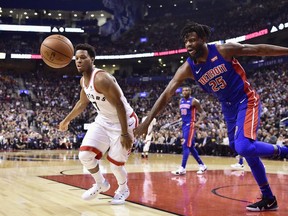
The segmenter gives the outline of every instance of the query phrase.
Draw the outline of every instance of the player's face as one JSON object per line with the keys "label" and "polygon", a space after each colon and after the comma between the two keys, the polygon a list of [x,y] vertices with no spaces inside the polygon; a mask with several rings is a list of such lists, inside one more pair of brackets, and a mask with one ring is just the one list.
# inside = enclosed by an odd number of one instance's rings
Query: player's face
{"label": "player's face", "polygon": [[183,88],[182,90],[182,94],[184,98],[188,98],[190,96],[191,92],[189,88]]}
{"label": "player's face", "polygon": [[199,38],[195,31],[187,34],[184,40],[185,47],[187,50],[189,56],[194,60],[199,59],[197,58],[203,57],[204,53],[204,48],[205,50],[204,43],[205,43],[203,39]]}
{"label": "player's face", "polygon": [[83,73],[83,72],[91,70],[91,69],[93,65],[93,61],[94,61],[89,55],[87,51],[88,50],[77,50],[75,54],[75,61],[76,67],[78,71],[78,72]]}

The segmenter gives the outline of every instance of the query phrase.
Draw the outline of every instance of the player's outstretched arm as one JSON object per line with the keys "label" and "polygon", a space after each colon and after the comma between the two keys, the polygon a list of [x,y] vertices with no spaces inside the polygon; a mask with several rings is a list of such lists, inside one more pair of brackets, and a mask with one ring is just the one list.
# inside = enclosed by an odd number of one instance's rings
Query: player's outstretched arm
{"label": "player's outstretched arm", "polygon": [[283,56],[288,55],[288,48],[286,47],[279,46],[267,44],[250,44],[230,43],[226,43],[228,44],[218,45],[217,47],[222,56],[226,59],[231,59],[231,57],[236,56]]}
{"label": "player's outstretched arm", "polygon": [[175,93],[176,90],[184,81],[185,80],[189,78],[192,79],[194,78],[191,71],[189,64],[186,61],[184,64],[179,67],[174,76],[167,86],[158,99],[155,103],[144,122],[139,125],[134,131],[134,136],[139,137],[144,134],[145,136],[147,133],[148,127],[151,122],[157,115],[160,111],[162,111],[167,104]]}
{"label": "player's outstretched arm", "polygon": [[80,98],[73,108],[71,112],[66,116],[64,120],[60,122],[59,126],[59,130],[61,131],[65,131],[68,130],[68,126],[71,121],[83,112],[88,105],[90,101],[88,99],[82,87],[80,94]]}

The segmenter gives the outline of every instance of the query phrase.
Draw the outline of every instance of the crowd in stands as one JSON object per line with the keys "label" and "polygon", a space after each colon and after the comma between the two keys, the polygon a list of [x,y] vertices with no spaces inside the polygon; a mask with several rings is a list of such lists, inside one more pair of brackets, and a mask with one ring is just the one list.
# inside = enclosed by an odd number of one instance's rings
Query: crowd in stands
{"label": "crowd in stands", "polygon": [[[71,122],[70,130],[66,132],[60,132],[56,129],[60,121],[67,115],[78,99],[80,90],[79,78],[67,78],[59,77],[55,80],[55,74],[47,75],[26,75],[21,77],[25,86],[29,91],[29,95],[19,94],[19,80],[9,74],[1,73],[0,92],[0,107],[2,111],[0,115],[0,149],[5,151],[19,149],[78,149],[85,132],[83,125],[92,122],[97,114],[92,106],[87,108],[83,114]],[[288,129],[280,125],[280,120],[288,116],[288,100],[287,91],[288,87],[287,72],[287,65],[278,65],[259,69],[248,75],[252,84],[260,94],[263,109],[258,139],[269,143],[281,145],[288,144]],[[199,99],[207,115],[197,132],[196,139],[196,146],[200,154],[211,155],[233,155],[228,146],[227,131],[224,123],[220,105],[212,96],[203,93],[198,86],[192,85],[192,95]],[[175,93],[174,97],[165,109],[157,118],[157,124],[154,128],[152,144],[150,151],[157,153],[181,153],[181,124],[179,124],[180,114],[179,116],[178,102],[181,96],[179,93]],[[119,83],[133,108],[141,119],[151,108],[165,87],[167,83],[150,82],[132,85],[119,78]],[[134,151],[142,151],[144,141],[143,137],[136,140],[134,144]],[[136,97],[135,93],[142,91],[152,92],[148,97]]]}
{"label": "crowd in stands", "polygon": [[[60,77],[55,78],[56,74],[37,73],[16,75],[12,73],[0,72],[0,107],[2,111],[0,115],[0,150],[31,149],[78,149],[85,132],[83,128],[84,123],[92,122],[97,114],[91,106],[78,118],[71,122],[70,130],[64,133],[57,130],[58,123],[67,115],[78,99],[80,90],[79,78],[73,77],[64,78]],[[257,31],[262,29],[288,20],[288,5],[287,1],[272,2],[267,0],[258,0],[232,8],[208,8],[204,10],[190,12],[177,13],[177,20],[174,14],[165,13],[165,19],[160,19],[156,16],[149,16],[125,33],[119,41],[114,41],[95,35],[87,36],[87,41],[96,47],[97,55],[136,53],[169,50],[183,48],[182,42],[177,40],[180,30],[187,21],[194,21],[207,24],[212,27],[211,41],[225,39]],[[280,125],[280,120],[288,116],[287,76],[288,68],[284,63],[278,65],[254,70],[248,74],[250,82],[260,94],[263,108],[258,140],[280,145],[287,144],[288,133],[286,128]],[[199,154],[216,155],[229,155],[233,154],[228,148],[226,127],[223,121],[220,104],[212,97],[202,93],[201,89],[193,85],[192,94],[201,101],[207,116],[197,131],[196,144]],[[176,93],[173,99],[157,119],[157,125],[154,130],[151,152],[166,153],[181,153],[181,128],[178,123],[179,117],[178,102],[181,95]],[[166,82],[147,82],[127,84],[125,78],[117,77],[126,97],[140,118],[144,116],[151,108],[167,84]],[[1,33],[0,52],[15,53],[39,53],[39,47],[44,35],[39,35],[32,33],[18,34],[14,33]],[[143,137],[135,141],[134,150],[141,151],[144,142]],[[83,40],[82,36],[67,35],[74,44]],[[136,97],[134,93],[143,92],[152,92],[148,97]],[[20,87],[29,90],[28,94],[19,93]],[[148,41],[140,44],[140,37],[146,37]],[[166,75],[173,72],[168,70]],[[22,79],[22,84],[18,81]]]}
{"label": "crowd in stands", "polygon": [[[61,96],[61,91],[67,91],[67,85],[61,82],[65,82],[59,79],[59,83],[55,83],[52,79],[37,77],[40,79],[29,77],[29,79],[25,79],[25,88],[29,90],[29,94],[19,94],[19,84],[11,75],[1,74],[0,107],[3,112],[0,114],[1,118],[0,132],[0,149],[4,150],[19,149],[57,149],[61,148],[68,149],[76,148],[79,143],[78,140],[81,135],[81,131],[82,127],[75,132],[58,132],[57,127],[59,122],[67,113],[73,102],[73,98],[78,97],[77,93],[73,94],[69,94],[68,97]],[[73,93],[72,88],[76,90],[78,86],[72,80],[69,91]]]}

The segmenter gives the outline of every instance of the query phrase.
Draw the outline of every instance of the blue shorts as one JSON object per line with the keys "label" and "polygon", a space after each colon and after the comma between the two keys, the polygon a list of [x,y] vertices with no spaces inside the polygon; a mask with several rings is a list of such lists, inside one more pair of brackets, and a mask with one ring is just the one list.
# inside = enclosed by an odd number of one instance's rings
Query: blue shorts
{"label": "blue shorts", "polygon": [[185,141],[184,141],[183,145],[186,145],[188,147],[194,146],[195,142],[195,135],[196,131],[194,126],[195,122],[190,122],[192,123],[183,123],[182,127],[183,137]]}
{"label": "blue shorts", "polygon": [[238,137],[241,132],[244,137],[248,138],[252,140],[257,140],[257,132],[260,122],[261,106],[260,99],[256,100],[256,102],[251,103],[246,99],[241,103],[234,104],[230,103],[222,103],[222,113],[223,111],[225,122],[226,120],[229,142],[229,144],[232,149],[235,150],[234,142]]}

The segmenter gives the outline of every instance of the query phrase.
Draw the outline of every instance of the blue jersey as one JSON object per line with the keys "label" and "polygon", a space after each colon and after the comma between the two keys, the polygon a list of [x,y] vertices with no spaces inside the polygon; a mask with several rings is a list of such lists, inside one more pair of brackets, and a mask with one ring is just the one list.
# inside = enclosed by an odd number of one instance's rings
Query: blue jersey
{"label": "blue jersey", "polygon": [[193,97],[189,97],[188,99],[183,98],[180,100],[179,109],[180,107],[180,112],[183,124],[190,124],[191,121],[194,122],[196,117],[196,109],[193,105],[192,107]]}
{"label": "blue jersey", "polygon": [[253,103],[255,99],[254,97],[258,98],[257,94],[252,88],[247,80],[245,71],[240,64],[236,59],[230,61],[226,61],[221,55],[216,48],[215,44],[211,45],[208,45],[208,55],[207,59],[205,63],[198,64],[194,64],[193,60],[189,57],[187,60],[192,70],[195,80],[206,92],[214,94],[221,102],[231,103],[238,103],[243,100],[248,99],[248,101]]}
{"label": "blue jersey", "polygon": [[179,107],[182,120],[182,127],[183,137],[185,141],[186,142],[182,145],[186,145],[189,147],[194,146],[195,131],[194,124],[195,126],[196,116],[196,109],[193,105],[192,107],[193,97],[190,96],[188,99],[182,98],[180,101]]}
{"label": "blue jersey", "polygon": [[[187,60],[190,66],[196,82],[207,92],[215,95],[222,104],[222,109],[224,117],[227,122],[235,121],[238,112],[242,109],[247,109],[243,118],[245,118],[244,127],[244,134],[246,138],[256,139],[257,126],[259,125],[259,114],[260,103],[259,96],[247,80],[245,71],[237,60],[234,58],[230,61],[226,61],[217,50],[216,45],[207,45],[208,49],[208,56],[205,63],[195,64],[193,60],[189,57]],[[228,131],[230,127],[228,124]]]}

